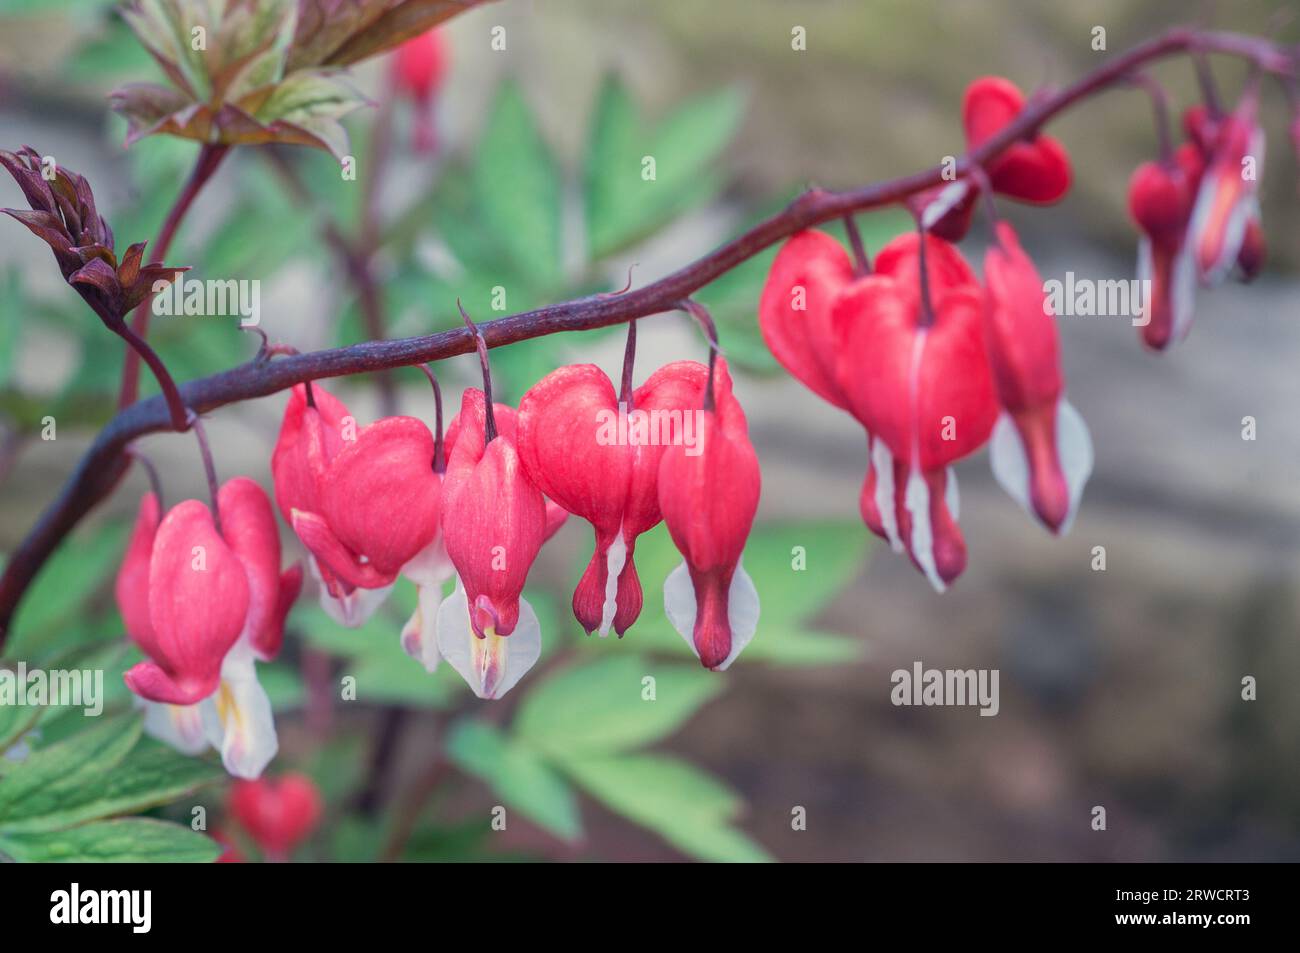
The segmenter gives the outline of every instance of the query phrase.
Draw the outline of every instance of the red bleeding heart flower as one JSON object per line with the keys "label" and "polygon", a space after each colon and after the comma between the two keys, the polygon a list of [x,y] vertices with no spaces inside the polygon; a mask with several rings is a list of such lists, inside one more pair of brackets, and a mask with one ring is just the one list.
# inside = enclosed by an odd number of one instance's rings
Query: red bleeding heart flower
{"label": "red bleeding heart flower", "polygon": [[387,417],[361,429],[333,458],[319,476],[320,511],[291,510],[292,527],[316,558],[338,579],[357,588],[377,589],[391,585],[406,565],[434,541],[439,524],[442,477],[433,469],[434,439],[427,426],[415,417]]}
{"label": "red bleeding heart flower", "polygon": [[248,576],[242,561],[216,530],[209,507],[196,499],[177,504],[154,528],[149,525],[156,517],[157,505],[151,494],[144,498],[118,584],[117,596],[132,639],[149,658],[126,672],[126,682],[133,692],[147,699],[179,705],[192,705],[212,695],[219,685],[222,662],[244,629],[250,604]]}
{"label": "red bleeding heart flower", "polygon": [[[481,698],[498,698],[511,688],[540,656],[540,627],[535,614],[522,595],[525,580],[548,531],[547,509],[541,492],[527,476],[517,449],[516,419],[514,409],[495,403],[493,416],[488,417],[483,391],[468,388],[464,393],[455,442],[443,484],[442,528],[446,551],[457,572],[457,590],[440,607],[437,619],[438,649]],[[485,432],[491,419],[495,433]]]}
{"label": "red bleeding heart flower", "polygon": [[1057,330],[1040,276],[1008,222],[996,224],[997,243],[987,252],[985,261],[986,303],[984,311],[984,334],[998,399],[1004,409],[993,429],[990,450],[993,471],[1000,484],[1021,506],[1036,516],[1054,533],[1065,533],[1072,521],[1093,462],[1092,446],[1088,430],[1077,410],[1065,400]]}
{"label": "red bleeding heart flower", "polygon": [[725,361],[717,359],[710,395],[706,390],[697,453],[680,443],[669,447],[662,455],[658,477],[658,498],[664,521],[684,561],[664,582],[665,609],[669,619],[708,669],[725,670],[754,636],[759,615],[759,599],[753,584],[740,562],[742,554],[757,508],[762,483],[758,460],[748,436],[745,414],[733,394]]}
{"label": "red bleeding heart flower", "polygon": [[1195,263],[1186,239],[1194,199],[1202,170],[1201,155],[1196,145],[1186,142],[1167,160],[1152,161],[1137,167],[1130,181],[1128,198],[1130,214],[1144,234],[1139,245],[1137,272],[1139,280],[1150,284],[1141,324],[1144,343],[1156,350],[1162,350],[1186,336],[1192,320],[1196,280]]}
{"label": "red bleeding heart flower", "polygon": [[573,612],[586,631],[607,635],[611,625],[621,636],[637,618],[642,606],[642,591],[633,560],[636,538],[659,523],[658,478],[660,460],[670,443],[683,442],[696,445],[695,422],[707,375],[704,366],[694,362],[677,362],[660,369],[632,394],[631,407],[620,401],[608,376],[595,365],[570,365],[548,374],[521,399],[518,415],[518,450],[526,472],[535,485],[559,506],[591,523],[595,532],[595,552],[573,595]]}
{"label": "red bleeding heart flower", "polygon": [[771,352],[788,371],[815,393],[833,405],[847,411],[850,405],[839,383],[837,365],[839,348],[835,339],[832,313],[837,298],[856,278],[849,255],[839,242],[823,232],[808,230],[796,234],[784,244],[772,264],[760,298],[758,313],[761,332]]}
{"label": "red bleeding heart flower", "polygon": [[870,433],[872,461],[860,500],[865,523],[898,550],[904,549],[940,592],[963,571],[967,555],[957,520],[956,480],[948,465],[977,450],[986,440],[999,413],[982,335],[983,296],[972,271],[955,247],[931,235],[926,238],[928,285],[934,315],[928,314],[920,288],[919,240],[914,233],[895,238],[878,254],[875,274],[857,280],[838,296],[832,314],[839,348],[839,380],[853,413]]}
{"label": "red bleeding heart flower", "polygon": [[[357,434],[356,422],[346,406],[318,384],[313,384],[309,392],[305,385],[296,385],[291,391],[271,461],[276,503],[285,522],[293,527],[294,511],[319,514],[323,507],[322,479],[330,463]],[[389,591],[361,589],[341,578],[313,554],[308,562],[313,574],[320,581],[320,604],[335,621],[348,626],[360,626],[383,601]]]}
{"label": "red bleeding heart flower", "polygon": [[126,672],[127,686],[147,703],[146,726],[153,735],[193,754],[210,743],[221,750],[228,771],[243,777],[258,776],[278,748],[269,702],[257,679],[253,659],[270,660],[279,652],[285,617],[301,586],[301,569],[295,566],[281,574],[279,538],[269,500],[255,482],[241,477],[226,482],[217,496],[222,531],[218,531],[208,507],[195,499],[182,502],[160,520],[157,499],[152,493],[144,497],[114,590],[129,636],[149,658]]}
{"label": "red bleeding heart flower", "polygon": [[265,778],[254,781],[238,781],[231,787],[228,803],[229,811],[264,853],[268,860],[283,861],[317,828],[324,810],[318,788],[308,776],[291,772],[274,779]]}
{"label": "red bleeding heart flower", "polygon": [[[1258,180],[1263,171],[1265,139],[1257,120],[1258,94],[1253,86],[1242,98],[1234,112],[1222,118],[1213,131],[1213,145],[1206,155],[1207,160],[1192,212],[1188,239],[1202,283],[1213,284],[1222,279],[1237,261],[1253,219],[1257,229],[1260,214],[1257,192]],[[1247,255],[1252,258],[1260,258],[1261,236]]]}
{"label": "red bleeding heart flower", "polygon": [[[1068,153],[1058,140],[1039,132],[1026,140],[1013,143],[987,164],[985,171],[993,191],[1024,202],[1043,205],[1060,201],[1072,183],[1072,168]],[[962,113],[967,149],[972,151],[1000,132],[1020,115],[1025,106],[1025,99],[1018,87],[1003,77],[990,76],[974,80],[965,90]],[[922,226],[936,236],[954,242],[964,238],[969,228],[979,190],[977,183],[964,178],[920,193],[911,205],[921,213]]]}
{"label": "red bleeding heart flower", "polygon": [[[865,524],[900,552],[906,548],[938,588],[955,577],[965,564],[965,548],[955,522],[956,480],[937,460],[952,461],[981,446],[997,413],[980,336],[981,293],[974,273],[954,247],[932,235],[927,243],[930,294],[944,312],[953,314],[935,338],[915,333],[921,314],[919,244],[915,235],[902,236],[886,245],[877,256],[875,275],[856,278],[847,252],[831,236],[811,231],[796,235],[783,246],[772,267],[760,301],[759,318],[764,337],[776,358],[796,377],[829,402],[853,414],[867,431],[869,456],[860,505]],[[962,408],[961,441],[944,441],[935,421],[927,418],[925,463],[914,481],[909,481],[913,431],[921,426],[911,415],[913,395],[923,392],[924,382],[907,379],[913,358],[909,343],[918,339],[938,345],[927,349],[926,370],[954,387],[955,399],[934,398],[954,419],[945,432],[957,428],[956,408]],[[868,396],[872,360],[880,360],[893,385]],[[895,313],[894,330],[875,326],[879,313]],[[895,335],[894,344],[869,340],[876,333]],[[950,359],[958,370],[951,376],[944,369]],[[952,305],[941,304],[947,296],[959,292]],[[951,358],[940,356],[958,344]],[[937,454],[929,445],[938,442]]]}
{"label": "red bleeding heart flower", "polygon": [[442,84],[448,68],[447,44],[441,30],[430,30],[402,43],[395,52],[392,62],[392,74],[396,88],[411,99],[416,106],[414,144],[417,151],[427,153],[435,152],[437,141],[433,112],[437,94]]}

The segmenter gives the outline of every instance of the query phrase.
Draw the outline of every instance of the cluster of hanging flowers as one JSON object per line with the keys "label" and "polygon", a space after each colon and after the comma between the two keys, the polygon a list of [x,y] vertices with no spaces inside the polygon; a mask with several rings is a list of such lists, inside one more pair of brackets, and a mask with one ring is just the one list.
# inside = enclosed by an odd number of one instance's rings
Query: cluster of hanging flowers
{"label": "cluster of hanging flowers", "polygon": [[[967,235],[979,197],[990,192],[1033,204],[1055,203],[1067,193],[1072,179],[1070,157],[1059,141],[1040,133],[1004,149],[987,167],[917,195],[911,204],[919,228],[884,245],[872,268],[861,253],[855,261],[835,238],[810,230],[791,237],[773,262],[758,309],[762,335],[780,363],[818,396],[855,417],[866,433],[868,463],[859,503],[865,525],[910,559],[940,592],[966,568],[968,550],[958,523],[958,491],[952,464],[988,445],[993,474],[1009,495],[1053,534],[1068,532],[1094,461],[1089,432],[1079,412],[1066,400],[1055,317],[1041,277],[1008,221],[996,219],[981,281],[956,245]],[[1256,118],[1258,91],[1251,83],[1234,112],[1224,116],[1202,105],[1186,113],[1187,143],[1136,170],[1130,188],[1129,207],[1142,232],[1137,275],[1152,288],[1141,320],[1144,343],[1159,351],[1187,334],[1195,285],[1219,282],[1235,264],[1245,280],[1255,276],[1265,255],[1255,188],[1265,145]],[[967,88],[962,116],[969,149],[975,149],[1015,119],[1026,105],[1019,89],[1003,78],[986,76]]]}
{"label": "cluster of hanging flowers", "polygon": [[[346,406],[318,384],[298,385],[289,396],[271,461],[276,505],[306,550],[323,609],[342,626],[357,627],[369,618],[402,576],[418,586],[417,609],[398,635],[404,650],[432,673],[445,659],[481,699],[501,698],[540,657],[542,636],[537,616],[521,594],[539,550],[572,513],[592,524],[596,551],[573,596],[573,613],[588,633],[626,632],[640,613],[644,596],[632,557],[637,537],[664,520],[684,560],[664,584],[665,610],[707,668],[725,670],[755,633],[759,598],[740,561],[759,500],[760,470],[724,359],[714,353],[707,365],[685,360],[669,364],[632,389],[635,330],[631,329],[623,390],[617,397],[610,379],[595,365],[563,366],[538,382],[515,408],[493,401],[486,345],[476,330],[485,387],[465,389],[459,412],[443,434],[441,392],[430,370],[436,405],[434,429],[416,416],[390,416],[360,427]],[[277,752],[270,702],[257,679],[255,661],[271,661],[280,649],[285,615],[302,587],[301,567],[280,571],[280,543],[271,503],[255,482],[239,476],[216,493],[216,514],[203,502],[187,499],[162,516],[157,492],[145,495],[115,590],[130,637],[148,658],[127,673],[127,685],[143,700],[149,732],[192,754],[214,745],[232,775],[256,779]],[[701,421],[689,444],[659,441],[630,421],[638,414]]]}
{"label": "cluster of hanging flowers", "polygon": [[[536,383],[515,408],[493,400],[486,342],[466,314],[483,370],[483,389],[467,388],[444,434],[441,389],[427,367],[437,404],[433,428],[416,416],[389,416],[364,426],[318,382],[292,388],[272,456],[275,508],[260,486],[240,476],[219,487],[209,461],[210,504],[189,499],[165,511],[159,489],[144,496],[115,589],[128,634],[146,657],[125,679],[145,707],[148,731],[189,753],[215,746],[232,775],[257,779],[277,751],[275,725],[256,670],[280,651],[285,618],[304,581],[301,567],[283,568],[275,507],[302,544],[324,609],[344,627],[365,623],[402,576],[418,586],[417,608],[397,635],[404,650],[432,673],[445,659],[481,699],[501,698],[540,656],[542,632],[523,592],[538,552],[570,514],[592,525],[593,554],[572,595],[572,613],[587,633],[624,635],[636,622],[646,597],[634,560],[637,538],[663,521],[684,561],[662,584],[666,615],[707,669],[726,670],[758,628],[759,598],[741,560],[761,493],[758,461],[708,312],[689,299],[677,305],[699,321],[711,341],[710,360],[671,362],[634,387],[635,321],[631,322],[621,384],[590,363],[560,367]],[[1088,429],[1065,395],[1055,317],[1039,274],[1010,223],[996,218],[981,278],[959,250],[980,200],[996,194],[1039,206],[1059,201],[1072,183],[1071,159],[1059,141],[1036,133],[909,202],[919,227],[880,248],[873,263],[820,231],[790,237],[773,262],[757,308],[762,333],[777,361],[821,398],[853,416],[865,429],[868,465],[858,504],[865,525],[910,560],[942,592],[967,566],[953,465],[988,445],[995,479],[1052,534],[1068,531],[1093,463]],[[1235,266],[1246,279],[1258,272],[1264,253],[1255,184],[1263,150],[1253,83],[1230,114],[1200,106],[1184,116],[1187,141],[1135,171],[1128,202],[1142,233],[1138,271],[1153,284],[1142,339],[1158,350],[1187,334],[1193,286],[1219,281]],[[968,87],[962,112],[968,147],[975,150],[1023,112],[1025,98],[1008,80],[984,77]],[[413,92],[434,87],[431,48],[411,48],[397,80]],[[693,440],[656,438],[653,421],[698,421]]]}

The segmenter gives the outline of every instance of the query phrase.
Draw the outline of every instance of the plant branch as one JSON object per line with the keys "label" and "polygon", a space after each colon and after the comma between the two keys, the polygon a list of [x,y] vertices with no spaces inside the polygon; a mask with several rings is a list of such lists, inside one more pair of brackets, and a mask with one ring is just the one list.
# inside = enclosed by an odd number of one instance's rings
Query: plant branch
{"label": "plant branch", "polygon": [[[147,346],[147,341],[152,300],[151,295],[137,306],[131,319],[130,328],[134,338],[121,334],[132,346],[125,357],[118,401],[118,408],[124,408],[138,400],[139,368],[141,356],[148,362],[164,392],[174,391],[175,387],[162,364]],[[227,154],[229,146],[206,143],[200,150],[190,177],[169,212],[161,228],[152,252],[153,260],[164,262],[179,225],[195,199]],[[179,420],[173,420],[175,430],[184,430],[186,416],[182,413]]]}
{"label": "plant branch", "polygon": [[[492,348],[560,332],[603,328],[671,310],[704,286],[766,248],[802,230],[854,213],[897,203],[945,181],[941,165],[905,176],[843,192],[814,189],[799,196],[789,206],[703,257],[646,286],[617,296],[595,295],[497,319],[477,326],[487,347]],[[238,401],[262,397],[311,380],[419,364],[475,351],[475,334],[466,326],[426,336],[371,342],[247,364],[185,384],[179,389],[187,406],[201,414]],[[158,396],[123,409],[100,433],[65,486],[13,553],[0,580],[0,648],[18,601],[44,562],[78,521],[110,491],[126,465],[123,451],[131,441],[145,434],[170,429],[166,404]],[[1177,28],[1115,56],[1070,86],[1035,98],[1009,125],[957,161],[958,177],[991,160],[1012,144],[1036,133],[1047,122],[1081,100],[1127,81],[1136,69],[1158,60],[1191,52],[1218,53],[1246,58],[1263,71],[1286,77],[1296,77],[1298,53],[1291,47],[1239,34]]]}

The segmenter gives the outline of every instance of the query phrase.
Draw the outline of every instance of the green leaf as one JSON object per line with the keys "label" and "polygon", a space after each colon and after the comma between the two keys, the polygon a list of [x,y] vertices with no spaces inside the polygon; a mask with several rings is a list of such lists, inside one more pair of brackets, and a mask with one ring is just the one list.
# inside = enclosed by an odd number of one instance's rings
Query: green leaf
{"label": "green leaf", "polygon": [[392,703],[438,708],[445,707],[464,684],[449,666],[442,666],[433,674],[428,673],[420,662],[407,655],[400,645],[399,636],[402,623],[384,607],[358,629],[348,629],[331,620],[318,605],[300,602],[291,615],[294,626],[317,646],[346,658],[341,674],[356,678],[356,701],[369,704]]}
{"label": "green leaf", "polygon": [[[607,78],[597,99],[586,166],[586,221],[591,258],[599,259],[642,238],[681,212],[715,195],[723,179],[712,166],[736,131],[743,113],[743,98],[736,89],[726,89],[693,98],[648,132],[624,84],[616,77]],[[654,160],[655,175],[652,180],[643,175],[647,158]]]}
{"label": "green leaf", "polygon": [[710,862],[750,862],[771,860],[765,849],[729,824],[742,805],[735,794],[711,776],[681,760],[659,755],[639,754],[568,761],[563,765],[566,773],[610,809],[655,832],[684,853]]}
{"label": "green leaf", "polygon": [[175,823],[143,818],[130,818],[96,822],[54,833],[26,834],[0,834],[0,853],[18,862],[104,862],[205,863],[214,861],[221,853],[222,847],[210,838]]}
{"label": "green leaf", "polygon": [[137,713],[105,719],[65,740],[34,752],[18,767],[8,772],[0,783],[0,828],[4,827],[9,818],[22,818],[54,810],[66,800],[76,800],[79,791],[117,765],[135,745],[141,734],[143,720]]}
{"label": "green leaf", "polygon": [[[723,691],[722,679],[697,667],[654,661],[635,655],[620,654],[564,670],[546,679],[526,696],[515,723],[516,735],[553,757],[566,760],[592,754],[611,753],[658,741],[682,726],[700,707]],[[645,677],[654,678],[654,700],[646,700]]]}
{"label": "green leaf", "polygon": [[505,803],[559,838],[569,841],[576,840],[581,834],[581,824],[575,799],[568,785],[533,751],[523,744],[507,738],[494,726],[480,720],[466,720],[455,724],[447,742],[447,754],[458,767],[482,779]]}
{"label": "green leaf", "polygon": [[[20,740],[23,734],[31,728],[38,718],[42,709],[35,706],[2,705],[0,709],[0,755]],[[0,760],[0,773],[10,766]]]}
{"label": "green leaf", "polygon": [[136,812],[173,801],[192,792],[202,785],[220,780],[225,775],[218,767],[205,761],[180,755],[159,743],[146,739],[106,776],[100,775],[85,780],[73,790],[55,790],[54,786],[31,793],[0,815],[0,829],[8,834],[55,830],[98,818]]}
{"label": "green leaf", "polygon": [[45,644],[52,642],[59,625],[78,615],[84,602],[106,582],[119,563],[125,545],[126,527],[120,524],[110,524],[93,531],[82,531],[66,539],[39,573],[20,604],[13,625],[11,642],[6,646],[7,653],[15,658],[30,658]]}
{"label": "green leaf", "polygon": [[485,131],[479,145],[473,176],[474,195],[482,215],[514,268],[542,287],[553,287],[561,276],[561,185],[558,169],[516,82],[503,83],[490,112]]}

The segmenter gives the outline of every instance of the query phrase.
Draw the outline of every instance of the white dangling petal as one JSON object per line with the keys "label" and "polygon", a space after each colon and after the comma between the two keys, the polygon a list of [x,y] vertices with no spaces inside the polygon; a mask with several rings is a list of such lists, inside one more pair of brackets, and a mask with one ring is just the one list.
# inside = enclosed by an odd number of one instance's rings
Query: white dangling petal
{"label": "white dangling petal", "polygon": [[[752,579],[743,568],[743,564],[738,564],[728,591],[728,621],[731,632],[731,647],[728,656],[715,670],[725,671],[752,640],[756,632],[760,613],[760,601]],[[694,630],[697,611],[696,599],[687,564],[684,560],[666,579],[664,587],[665,611],[670,622],[698,658],[699,653],[694,640]]]}
{"label": "white dangling petal", "polygon": [[510,636],[498,636],[489,629],[481,639],[474,632],[470,621],[467,595],[458,576],[455,592],[442,603],[437,615],[437,642],[440,653],[462,677],[479,698],[498,699],[510,690],[536,662],[541,653],[541,634],[538,619],[528,602],[521,597],[518,622]]}
{"label": "white dangling petal", "polygon": [[241,639],[230,651],[223,662],[220,686],[216,693],[200,704],[208,741],[221,752],[224,766],[230,775],[251,780],[259,777],[278,751],[278,740],[269,698],[257,678],[253,652],[248,643]]}
{"label": "white dangling petal", "polygon": [[1063,397],[1058,401],[1056,427],[1056,438],[1058,457],[1069,491],[1070,505],[1068,514],[1060,529],[1060,536],[1068,533],[1077,514],[1085,485],[1092,471],[1094,460],[1094,453],[1089,430],[1081,414]]}
{"label": "white dangling petal", "polygon": [[[1091,473],[1094,457],[1090,434],[1082,416],[1063,396],[1057,403],[1055,427],[1057,457],[1069,494],[1069,511],[1058,533],[1063,536],[1069,531],[1077,513],[1084,487]],[[1034,519],[1038,519],[1033,507],[1030,488],[1030,476],[1027,453],[1020,434],[1009,414],[1003,412],[997,420],[990,441],[990,460],[993,473],[1000,486]]]}
{"label": "white dangling petal", "polygon": [[895,503],[894,467],[892,454],[884,440],[876,437],[871,440],[871,462],[876,474],[875,501],[888,542],[895,553],[902,553],[905,547],[899,533]]}
{"label": "white dangling petal", "polygon": [[937,592],[946,592],[946,585],[938,572],[933,550],[933,533],[929,510],[930,496],[929,486],[917,470],[911,469],[909,473],[905,491],[905,505],[911,516],[910,550],[913,557]]}
{"label": "white dangling petal", "polygon": [[1172,316],[1172,341],[1182,341],[1187,337],[1192,323],[1197,285],[1195,258],[1186,240],[1175,256],[1171,267],[1170,294],[1170,305]]}
{"label": "white dangling petal", "polygon": [[422,585],[418,587],[418,600],[416,609],[401,631],[400,636],[401,645],[407,654],[421,663],[429,673],[435,672],[441,659],[437,641],[437,618],[442,602],[442,582],[432,585]]}
{"label": "white dangling petal", "polygon": [[[1201,277],[1203,284],[1212,285],[1219,283],[1229,272],[1237,260],[1245,235],[1247,223],[1251,216],[1256,184],[1263,173],[1264,157],[1266,142],[1262,130],[1256,129],[1252,135],[1248,154],[1254,157],[1256,177],[1247,184],[1248,192],[1240,198],[1228,214],[1219,254]],[[1220,179],[1218,175],[1207,172],[1201,182],[1188,229],[1191,245],[1199,244],[1214,212],[1214,207]],[[1240,168],[1224,174],[1241,175]]]}
{"label": "white dangling petal", "polygon": [[921,216],[921,225],[923,229],[929,230],[964,199],[970,187],[966,180],[957,180],[944,187],[938,194],[924,209]]}
{"label": "white dangling petal", "polygon": [[312,575],[318,584],[320,605],[329,617],[338,624],[350,628],[357,628],[364,624],[387,598],[393,587],[389,586],[378,589],[357,588],[347,595],[337,598],[331,595],[324,583],[315,558],[311,557],[307,561]]}
{"label": "white dangling petal", "polygon": [[1003,410],[994,425],[989,444],[991,469],[998,484],[1021,508],[1033,515],[1030,495],[1028,458],[1021,436],[1010,414]]}
{"label": "white dangling petal", "polygon": [[957,521],[960,516],[960,496],[956,474],[952,467],[946,467],[945,472],[945,491],[944,496],[945,504],[953,520]]}
{"label": "white dangling petal", "polygon": [[145,733],[181,753],[192,756],[202,753],[209,747],[202,710],[202,703],[186,706],[173,705],[140,699],[140,706],[144,711],[143,729]]}
{"label": "white dangling petal", "polygon": [[617,593],[619,577],[625,565],[627,556],[627,546],[621,530],[607,551],[607,578],[601,620],[598,633],[602,638],[607,637],[617,611]]}

